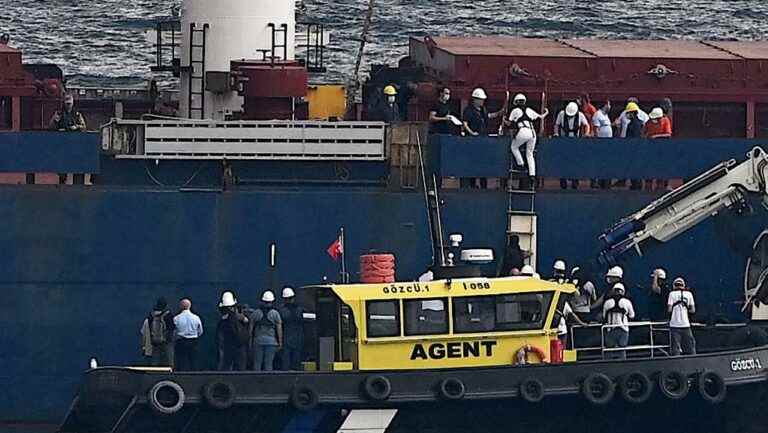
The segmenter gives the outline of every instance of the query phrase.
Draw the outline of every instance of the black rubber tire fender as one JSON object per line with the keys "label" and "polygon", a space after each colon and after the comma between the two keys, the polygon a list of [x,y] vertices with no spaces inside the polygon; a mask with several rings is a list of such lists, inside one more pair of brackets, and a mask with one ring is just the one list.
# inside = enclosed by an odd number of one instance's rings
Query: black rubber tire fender
{"label": "black rubber tire fender", "polygon": [[530,403],[536,403],[541,402],[544,397],[545,389],[543,383],[539,380],[535,378],[527,378],[520,383],[519,390],[520,396],[526,401]]}
{"label": "black rubber tire fender", "polygon": [[661,392],[664,396],[672,400],[680,400],[684,398],[688,395],[690,388],[687,376],[679,371],[669,370],[659,372],[658,379],[658,385]]}
{"label": "black rubber tire fender", "polygon": [[699,393],[704,400],[712,404],[717,404],[722,402],[725,398],[727,394],[727,386],[722,377],[717,373],[710,370],[706,370],[699,375],[698,382],[698,387]]}
{"label": "black rubber tire fender", "polygon": [[622,376],[620,380],[620,392],[625,401],[632,403],[637,404],[646,402],[651,396],[653,391],[654,385],[647,375],[638,371],[634,371]]}
{"label": "black rubber tire fender", "polygon": [[[168,380],[162,380],[153,385],[148,392],[148,402],[153,411],[162,415],[171,415],[177,413],[183,406],[185,402],[185,394],[181,386],[176,382]],[[159,393],[166,388],[169,389],[176,394],[176,402],[169,406],[162,402],[159,397]]]}
{"label": "black rubber tire fender", "polygon": [[596,372],[587,375],[582,384],[582,393],[589,402],[596,405],[601,405],[609,403],[614,397],[616,387],[612,379],[605,374]]}
{"label": "black rubber tire fender", "polygon": [[386,376],[380,375],[374,375],[366,377],[362,384],[364,394],[368,398],[375,401],[382,401],[386,400],[390,397],[392,389],[391,382]]}
{"label": "black rubber tire fender", "polygon": [[466,387],[464,383],[459,379],[454,377],[449,377],[441,381],[438,386],[438,392],[440,397],[446,400],[458,400],[462,399],[465,395],[466,391]]}
{"label": "black rubber tire fender", "polygon": [[230,383],[226,382],[217,381],[206,385],[203,387],[202,394],[204,399],[208,405],[216,409],[223,410],[230,408],[234,403],[236,396],[236,391],[234,386]]}
{"label": "black rubber tire fender", "polygon": [[292,388],[289,400],[290,404],[296,409],[302,411],[310,411],[316,408],[319,402],[319,394],[315,389],[307,385],[299,385]]}

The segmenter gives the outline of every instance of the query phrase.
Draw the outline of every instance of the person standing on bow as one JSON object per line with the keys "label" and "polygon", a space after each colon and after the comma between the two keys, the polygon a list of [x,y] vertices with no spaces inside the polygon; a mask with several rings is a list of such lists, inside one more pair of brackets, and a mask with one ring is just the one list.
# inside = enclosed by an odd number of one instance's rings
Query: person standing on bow
{"label": "person standing on bow", "polygon": [[199,316],[191,311],[192,303],[189,298],[183,298],[179,303],[180,313],[173,318],[175,329],[175,370],[180,371],[194,371],[197,367],[197,348],[199,339],[203,334],[203,327]]}
{"label": "person standing on bow", "polygon": [[283,324],[283,338],[284,342],[281,353],[281,366],[282,370],[290,370],[297,371],[302,370],[301,363],[303,359],[302,355],[304,344],[304,309],[299,304],[295,302],[295,291],[290,287],[285,287],[282,292],[283,305],[279,310],[280,318]]}
{"label": "person standing on bow", "polygon": [[[531,189],[535,188],[536,165],[534,155],[537,139],[533,123],[536,120],[545,118],[548,114],[547,108],[540,114],[527,106],[527,98],[522,94],[517,94],[513,100],[513,108],[510,113],[507,122],[511,139],[510,149],[517,166],[512,166],[510,171],[519,171],[527,163],[529,181],[529,185]],[[526,160],[524,161],[520,150],[521,146],[525,148]]]}
{"label": "person standing on bow", "polygon": [[[606,348],[611,349],[627,347],[629,338],[629,320],[635,318],[635,312],[632,302],[625,296],[626,292],[624,284],[620,283],[616,283],[613,288],[613,294],[603,303],[603,312],[604,324],[608,325],[605,329],[604,339]],[[626,352],[623,350],[611,350],[606,353],[606,359],[626,359]]]}
{"label": "person standing on bow", "polygon": [[255,311],[253,317],[253,343],[252,345],[254,353],[253,357],[254,361],[253,369],[257,371],[273,371],[274,361],[277,352],[283,345],[283,328],[282,319],[278,310],[274,308],[275,297],[272,291],[266,290],[262,296],[262,303]]}
{"label": "person standing on bow", "polygon": [[692,332],[689,314],[695,314],[696,310],[695,303],[692,291],[687,286],[685,280],[681,277],[677,277],[673,282],[673,289],[670,291],[667,303],[670,316],[669,328],[670,332],[671,354],[674,356],[681,355],[696,354],[696,343],[695,338]]}
{"label": "person standing on bow", "polygon": [[666,321],[668,312],[667,311],[667,303],[670,291],[668,285],[666,271],[662,268],[656,268],[651,275],[651,283],[649,293],[649,313],[648,315],[651,320],[657,322]]}
{"label": "person standing on bow", "polygon": [[241,371],[246,369],[247,359],[247,352],[250,339],[250,332],[251,326],[249,318],[244,314],[234,295],[231,291],[225,291],[222,296],[219,306],[221,316],[217,328],[217,343],[219,351],[218,371]]}

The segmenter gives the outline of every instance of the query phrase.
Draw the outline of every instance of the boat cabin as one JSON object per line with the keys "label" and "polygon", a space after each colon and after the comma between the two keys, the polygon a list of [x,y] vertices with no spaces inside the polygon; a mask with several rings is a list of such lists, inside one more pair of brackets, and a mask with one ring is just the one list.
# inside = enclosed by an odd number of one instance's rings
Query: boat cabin
{"label": "boat cabin", "polygon": [[518,350],[527,347],[539,354],[528,356],[528,362],[535,363],[550,359],[550,343],[557,338],[556,310],[561,309],[568,295],[576,291],[575,286],[526,277],[502,278],[461,278],[419,282],[332,285],[315,287],[318,331],[318,367],[322,370],[393,370],[501,366],[515,364]]}

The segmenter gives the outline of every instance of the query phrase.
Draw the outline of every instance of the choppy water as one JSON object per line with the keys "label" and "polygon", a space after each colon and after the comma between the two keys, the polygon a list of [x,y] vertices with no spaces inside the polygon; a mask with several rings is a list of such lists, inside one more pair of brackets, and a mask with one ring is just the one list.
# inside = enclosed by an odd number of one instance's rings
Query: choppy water
{"label": "choppy water", "polygon": [[[697,38],[754,40],[768,38],[768,1],[651,0],[639,1],[507,0],[376,0],[373,38],[366,51],[366,62],[393,63],[407,53],[407,36],[495,34],[558,37],[648,38]],[[3,0],[0,12],[0,32],[11,32],[12,44],[23,49],[26,61],[59,64],[74,83],[90,83],[137,84],[150,76],[149,66],[154,60],[152,47],[143,34],[154,20],[168,14],[170,7],[178,4],[181,0]],[[352,70],[358,43],[350,39],[359,36],[367,0],[304,0],[307,18],[326,23],[334,31],[328,53],[330,70],[325,81],[342,81]]]}

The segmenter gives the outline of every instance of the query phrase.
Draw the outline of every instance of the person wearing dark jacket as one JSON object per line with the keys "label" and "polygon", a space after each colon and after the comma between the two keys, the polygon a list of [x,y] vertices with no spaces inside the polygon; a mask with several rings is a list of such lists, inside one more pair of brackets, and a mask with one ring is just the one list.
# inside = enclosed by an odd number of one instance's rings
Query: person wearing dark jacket
{"label": "person wearing dark jacket", "polygon": [[152,366],[173,366],[173,343],[174,327],[173,316],[167,306],[167,300],[163,297],[159,297],[156,302],[152,310],[144,320],[141,331],[142,337],[142,352]]}
{"label": "person wearing dark jacket", "polygon": [[376,107],[373,120],[383,121],[388,123],[401,121],[402,119],[399,105],[397,102],[397,91],[393,85],[388,85],[383,90],[383,98],[377,107]]}
{"label": "person wearing dark jacket", "polygon": [[281,320],[283,324],[283,337],[284,341],[283,348],[281,352],[281,366],[282,370],[291,370],[295,371],[302,370],[301,364],[304,341],[304,331],[303,327],[304,315],[304,309],[295,302],[295,291],[290,287],[285,287],[282,292],[282,296],[284,304],[279,310]]}
{"label": "person wearing dark jacket", "polygon": [[61,110],[55,112],[49,123],[49,129],[58,131],[71,132],[81,132],[86,130],[86,123],[82,114],[78,111],[74,109],[74,99],[72,95],[69,94],[65,96],[63,105]]}
{"label": "person wearing dark jacket", "polygon": [[248,347],[250,339],[250,320],[243,312],[232,292],[227,291],[222,294],[222,299],[219,305],[221,317],[218,323],[216,336],[219,352],[218,371],[241,371],[246,369]]}
{"label": "person wearing dark jacket", "polygon": [[519,235],[511,235],[508,239],[503,258],[498,272],[498,276],[503,277],[510,276],[513,269],[521,270],[524,264],[524,260],[530,255],[528,252],[522,250],[519,244]]}

